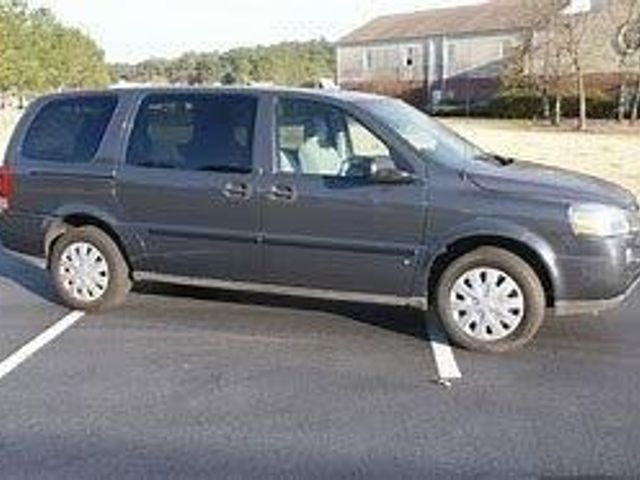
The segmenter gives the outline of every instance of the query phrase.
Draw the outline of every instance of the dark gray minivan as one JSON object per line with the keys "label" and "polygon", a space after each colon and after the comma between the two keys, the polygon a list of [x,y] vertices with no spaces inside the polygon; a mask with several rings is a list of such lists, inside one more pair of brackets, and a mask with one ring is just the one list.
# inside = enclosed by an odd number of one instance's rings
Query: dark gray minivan
{"label": "dark gray minivan", "polygon": [[560,315],[598,312],[622,302],[640,277],[640,215],[636,199],[623,189],[597,179],[505,158],[483,151],[424,114],[398,100],[356,93],[273,89],[141,89],[50,95],[32,103],[16,128],[0,172],[0,237],[7,250],[38,259],[49,270],[62,302],[72,308],[92,311],[121,304],[134,281],[153,281],[393,304],[435,308],[452,339],[463,347],[498,353],[520,347],[532,339],[548,311]]}

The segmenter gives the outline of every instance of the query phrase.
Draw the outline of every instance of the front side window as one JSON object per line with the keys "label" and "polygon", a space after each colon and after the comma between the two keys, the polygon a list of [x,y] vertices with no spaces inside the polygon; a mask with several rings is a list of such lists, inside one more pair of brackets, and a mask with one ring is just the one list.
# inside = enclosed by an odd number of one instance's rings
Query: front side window
{"label": "front side window", "polygon": [[35,117],[26,134],[21,153],[26,157],[34,160],[63,163],[89,163],[94,159],[117,105],[117,96],[103,96],[81,97],[54,100],[44,106]]}
{"label": "front side window", "polygon": [[280,172],[329,177],[359,177],[363,175],[363,162],[383,159],[392,162],[392,155],[387,145],[360,122],[337,107],[313,101],[294,99],[283,99],[278,103],[277,118],[277,132],[278,150],[276,170]]}
{"label": "front side window", "polygon": [[257,98],[244,95],[215,95],[171,94],[169,95],[151,95],[144,100],[140,108],[130,139],[127,156],[127,163],[134,166],[149,168],[174,169],[197,171],[211,171],[235,173],[250,173],[252,169],[252,156],[255,120],[257,108]]}

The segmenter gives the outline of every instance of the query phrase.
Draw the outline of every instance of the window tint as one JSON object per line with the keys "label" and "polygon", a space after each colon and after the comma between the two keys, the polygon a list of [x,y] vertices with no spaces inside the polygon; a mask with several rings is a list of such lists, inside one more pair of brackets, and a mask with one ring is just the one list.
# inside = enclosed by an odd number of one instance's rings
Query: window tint
{"label": "window tint", "polygon": [[88,163],[94,159],[117,104],[117,96],[104,96],[54,100],[43,107],[32,122],[27,132],[22,149],[23,155],[36,160],[67,163]]}
{"label": "window tint", "polygon": [[281,172],[336,177],[362,176],[362,162],[368,159],[387,159],[392,162],[392,156],[388,147],[375,135],[358,121],[340,109],[332,106],[313,101],[289,99],[284,99],[279,102],[277,116],[277,136],[279,151],[277,161],[277,170]]}
{"label": "window tint", "polygon": [[173,94],[171,95],[154,95],[146,98],[141,107],[136,120],[129,145],[127,159],[128,164],[142,167],[206,171],[249,173],[252,169],[252,149],[257,100],[252,97],[241,95],[205,95]]}

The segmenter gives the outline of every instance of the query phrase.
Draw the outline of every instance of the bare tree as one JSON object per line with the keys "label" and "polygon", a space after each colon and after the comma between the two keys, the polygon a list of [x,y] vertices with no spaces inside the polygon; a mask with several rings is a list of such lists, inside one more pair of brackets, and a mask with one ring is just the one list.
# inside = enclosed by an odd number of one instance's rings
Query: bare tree
{"label": "bare tree", "polygon": [[[560,125],[562,111],[562,103],[564,94],[562,82],[562,77],[566,68],[566,62],[567,56],[560,30],[562,11],[566,4],[566,0],[524,0],[523,7],[529,17],[531,28],[531,37],[523,45],[523,54],[526,58],[526,63],[531,84],[541,96],[543,115],[555,125]],[[551,105],[553,98],[553,115]]]}
{"label": "bare tree", "polygon": [[[619,122],[624,121],[627,111],[629,92],[629,84],[634,61],[640,49],[640,39],[636,37],[640,34],[640,0],[617,0],[610,3],[608,10],[608,18],[611,29],[611,38],[613,49],[617,57],[620,78],[618,90],[618,108],[617,117]],[[640,78],[638,78],[634,98],[632,102],[632,110],[635,110],[635,116],[637,120],[637,108],[636,97],[640,102]]]}
{"label": "bare tree", "polygon": [[[640,51],[640,15],[635,16],[631,13],[640,5],[640,0],[611,0],[608,7],[612,10],[607,14],[600,5],[590,6],[563,0],[521,0],[523,7],[529,16],[530,38],[521,45],[527,68],[521,69],[528,78],[528,85],[541,96],[543,113],[554,124],[560,124],[563,99],[569,95],[578,97],[578,129],[583,130],[587,129],[588,115],[586,75],[590,72],[602,71],[603,66],[617,60],[612,51],[612,40],[615,36],[636,39]],[[628,52],[625,55],[625,64],[638,63],[636,93],[633,103],[636,120],[640,112],[640,59]],[[613,18],[621,24],[628,25],[631,17],[639,19],[630,23],[638,28],[612,28]],[[625,85],[630,81],[625,79]]]}
{"label": "bare tree", "polygon": [[585,42],[591,26],[593,17],[590,12],[563,13],[559,19],[558,30],[559,42],[561,46],[565,50],[569,60],[574,78],[576,91],[579,103],[578,108],[579,111],[577,128],[582,131],[587,129],[587,123],[588,119],[587,110],[587,95],[585,81],[585,61],[589,53],[585,47]]}
{"label": "bare tree", "polygon": [[627,19],[617,30],[617,50],[622,54],[629,59],[631,63],[636,67],[631,69],[633,70],[636,78],[633,98],[631,104],[631,113],[630,118],[631,124],[637,123],[640,107],[640,0],[620,0],[627,3]]}
{"label": "bare tree", "polygon": [[[554,101],[553,114],[550,121],[557,126],[561,120],[563,97],[567,94],[575,94],[579,103],[578,108],[579,112],[578,127],[581,131],[587,128],[587,94],[585,80],[586,61],[593,55],[592,49],[587,41],[595,17],[590,10],[578,11],[572,9],[572,3],[568,0],[524,0],[524,7],[530,16],[534,40],[531,44],[532,68],[532,75],[542,94],[544,108],[548,111],[551,97]],[[567,91],[567,78],[574,77],[574,87]]]}
{"label": "bare tree", "polygon": [[631,125],[635,125],[638,120],[639,116],[640,106],[640,53],[636,59],[637,63],[636,82],[635,90],[631,106],[630,121]]}
{"label": "bare tree", "polygon": [[562,40],[562,35],[561,24],[562,20],[561,13],[556,12],[554,16],[550,18],[548,26],[547,39],[548,50],[546,62],[549,80],[550,90],[554,98],[553,115],[551,121],[553,125],[559,126],[562,118],[562,112],[563,98],[566,92],[564,78],[568,69],[568,65],[569,57],[568,52]]}

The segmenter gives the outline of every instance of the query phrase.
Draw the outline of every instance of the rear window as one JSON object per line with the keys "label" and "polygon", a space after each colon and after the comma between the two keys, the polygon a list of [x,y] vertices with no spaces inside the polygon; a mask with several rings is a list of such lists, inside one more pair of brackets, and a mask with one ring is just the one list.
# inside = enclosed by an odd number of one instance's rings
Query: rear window
{"label": "rear window", "polygon": [[117,97],[111,95],[53,100],[42,108],[32,122],[27,132],[22,148],[22,154],[30,159],[44,161],[64,163],[87,163],[92,161],[96,154],[117,105]]}

